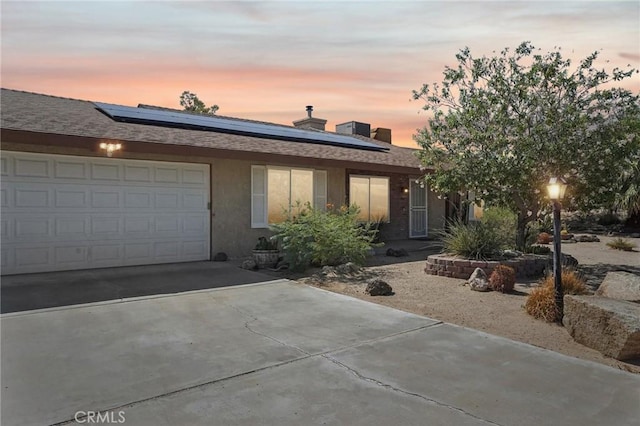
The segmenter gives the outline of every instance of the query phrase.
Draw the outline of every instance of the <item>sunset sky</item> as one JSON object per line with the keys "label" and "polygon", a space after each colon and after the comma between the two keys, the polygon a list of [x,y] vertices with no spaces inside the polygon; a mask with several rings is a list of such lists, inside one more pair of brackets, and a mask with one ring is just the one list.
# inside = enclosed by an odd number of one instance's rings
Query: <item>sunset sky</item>
{"label": "sunset sky", "polygon": [[[183,90],[193,91],[206,103],[221,106],[217,114],[287,124],[306,116],[305,105],[314,105],[314,116],[328,120],[327,130],[335,130],[336,124],[354,120],[392,129],[393,143],[413,147],[412,135],[427,119],[420,102],[411,100],[411,91],[426,83],[440,82],[445,65],[455,65],[454,53],[467,45],[475,56],[489,55],[506,47],[514,48],[525,39],[545,51],[561,46],[565,55],[579,60],[595,50],[601,49],[602,66],[640,67],[640,3],[636,1],[494,1],[394,1],[286,1],[282,2],[210,1],[2,1],[1,87],[81,99],[131,105],[140,103],[179,108],[179,97]],[[640,81],[637,75],[625,87],[640,93]]]}

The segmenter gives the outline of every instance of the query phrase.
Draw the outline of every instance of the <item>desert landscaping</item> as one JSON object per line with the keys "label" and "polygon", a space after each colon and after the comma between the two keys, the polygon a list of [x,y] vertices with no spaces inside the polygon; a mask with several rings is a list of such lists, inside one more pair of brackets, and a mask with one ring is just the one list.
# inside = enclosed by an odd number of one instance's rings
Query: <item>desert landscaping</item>
{"label": "desert landscaping", "polygon": [[[290,276],[299,282],[319,288],[436,319],[445,322],[479,330],[571,356],[603,364],[640,375],[640,360],[621,361],[604,356],[599,352],[577,343],[563,326],[535,319],[526,313],[523,307],[528,295],[540,280],[519,278],[512,293],[471,291],[465,280],[431,275],[424,273],[427,252],[409,249],[407,257],[389,258],[380,253],[368,263],[373,265],[351,274],[322,274],[320,270],[315,270],[302,277]],[[579,261],[578,270],[584,274],[590,291],[595,291],[609,271],[622,270],[640,275],[640,253],[637,249],[633,251],[620,251],[609,248],[606,244],[612,237],[600,236],[600,242],[584,242],[562,245],[562,252],[573,256]],[[390,296],[371,296],[365,292],[368,282],[373,279],[381,279],[392,287],[394,294]],[[638,237],[629,240],[640,246]]]}

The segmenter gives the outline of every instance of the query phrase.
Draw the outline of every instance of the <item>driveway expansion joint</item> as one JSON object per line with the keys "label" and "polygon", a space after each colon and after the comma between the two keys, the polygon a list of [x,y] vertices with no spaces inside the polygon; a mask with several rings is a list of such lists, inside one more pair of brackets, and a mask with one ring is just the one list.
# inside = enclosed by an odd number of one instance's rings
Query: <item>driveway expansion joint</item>
{"label": "driveway expansion joint", "polygon": [[332,357],[327,354],[323,354],[322,357],[346,370],[359,379],[398,393],[417,398],[444,408],[459,412],[476,420],[478,420],[491,425],[502,426],[502,425],[480,417],[466,411],[458,407],[447,404],[425,396],[421,394],[408,391],[373,378],[364,375],[354,369]]}

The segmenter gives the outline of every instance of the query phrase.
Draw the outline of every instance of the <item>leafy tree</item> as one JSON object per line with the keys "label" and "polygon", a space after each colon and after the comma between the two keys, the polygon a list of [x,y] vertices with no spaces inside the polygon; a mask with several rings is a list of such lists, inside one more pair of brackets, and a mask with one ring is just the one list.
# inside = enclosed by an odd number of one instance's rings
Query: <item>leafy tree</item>
{"label": "leafy tree", "polygon": [[206,107],[205,103],[198,98],[196,94],[188,91],[184,91],[180,97],[180,104],[184,109],[186,111],[194,112],[203,114],[214,115],[219,108],[219,106],[214,104],[210,107]]}
{"label": "leafy tree", "polygon": [[627,90],[610,86],[637,73],[635,69],[614,69],[608,72],[595,66],[599,51],[591,54],[572,68],[570,59],[564,59],[559,49],[543,54],[527,41],[511,52],[508,47],[493,57],[474,58],[467,47],[456,54],[457,66],[445,68],[443,81],[413,92],[414,99],[426,102],[423,108],[433,114],[425,128],[418,131],[414,138],[421,148],[419,155],[424,166],[434,171],[424,177],[434,190],[445,193],[472,191],[488,205],[505,205],[517,213],[517,246],[524,248],[526,225],[535,220],[548,205],[545,186],[550,176],[561,176],[567,180],[569,201],[579,207],[588,208],[611,205],[621,185],[620,176],[638,157],[640,142],[638,129],[640,105],[639,97]]}

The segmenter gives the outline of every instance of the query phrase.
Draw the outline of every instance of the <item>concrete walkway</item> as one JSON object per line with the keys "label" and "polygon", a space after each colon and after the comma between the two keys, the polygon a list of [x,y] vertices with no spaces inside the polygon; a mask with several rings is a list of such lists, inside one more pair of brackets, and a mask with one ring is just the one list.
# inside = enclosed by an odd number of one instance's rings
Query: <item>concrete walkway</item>
{"label": "concrete walkway", "polygon": [[640,417],[640,377],[598,364],[567,357],[553,352],[280,279],[270,283],[3,315],[1,373],[2,425],[32,425],[81,422],[88,423],[87,412],[100,411],[114,423],[123,419],[127,425],[540,425],[630,425]]}

